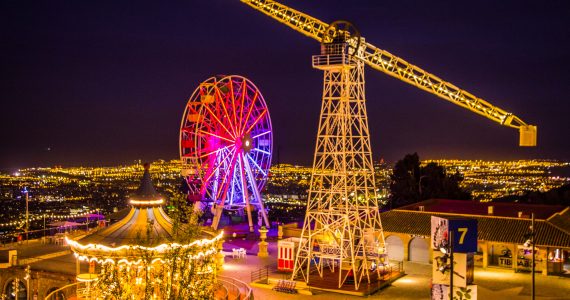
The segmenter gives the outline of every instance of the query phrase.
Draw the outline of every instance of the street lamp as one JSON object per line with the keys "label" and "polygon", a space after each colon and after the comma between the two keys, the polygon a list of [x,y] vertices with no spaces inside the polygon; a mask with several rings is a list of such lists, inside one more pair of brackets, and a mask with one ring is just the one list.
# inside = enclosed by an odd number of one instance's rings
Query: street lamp
{"label": "street lamp", "polygon": [[454,257],[453,252],[454,254],[453,247],[453,230],[449,230],[449,247],[450,267],[450,299],[453,299],[453,289],[454,283],[453,285],[454,273]]}
{"label": "street lamp", "polygon": [[24,279],[26,280],[26,299],[29,300],[30,298],[30,287],[31,269],[29,265],[28,265],[25,270],[25,275]]}
{"label": "street lamp", "polygon": [[26,243],[28,240],[29,222],[29,211],[28,207],[29,199],[29,193],[26,187],[24,187],[22,191],[25,195],[26,205],[26,224],[25,228],[26,238]]}
{"label": "street lamp", "polygon": [[532,252],[531,273],[531,300],[535,300],[535,241],[534,243],[535,235],[535,228],[534,224],[535,222],[534,213],[531,213],[531,220],[530,233],[528,233],[524,235],[525,239],[527,239],[525,243],[524,244],[525,247],[532,247]]}

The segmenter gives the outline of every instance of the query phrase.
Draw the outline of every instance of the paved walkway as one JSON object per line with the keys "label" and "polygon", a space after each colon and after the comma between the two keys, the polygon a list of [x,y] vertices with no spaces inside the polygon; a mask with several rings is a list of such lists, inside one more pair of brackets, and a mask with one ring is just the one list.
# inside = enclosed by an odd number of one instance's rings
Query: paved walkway
{"label": "paved walkway", "polygon": [[[488,268],[487,270],[476,268],[475,273],[475,282],[478,286],[478,299],[483,300],[504,299],[515,300],[530,299],[531,274],[527,273],[514,273],[510,270]],[[276,265],[276,242],[270,242],[269,246],[270,258],[260,258],[256,256],[258,244],[238,238],[233,240],[227,240],[224,246],[224,250],[229,250],[222,275],[236,278],[246,282],[250,282],[251,272],[268,265]],[[406,262],[404,268],[407,275],[393,283],[392,285],[367,298],[376,299],[404,300],[409,299],[430,299],[431,265]],[[546,276],[536,273],[536,299],[545,300],[555,300],[570,299],[570,278],[551,276]],[[295,295],[280,293],[264,288],[254,287],[254,293],[255,299],[305,299],[309,296],[299,294]],[[351,296],[327,292],[316,292],[310,298],[315,300],[322,299],[330,300],[337,299],[361,299],[363,297]],[[245,259],[231,258],[231,248],[241,248],[245,248],[248,254]],[[270,271],[270,278],[285,279],[286,275]]]}
{"label": "paved walkway", "polygon": [[[475,269],[475,282],[478,286],[478,299],[483,300],[502,299],[515,300],[530,299],[530,293],[531,277],[529,273],[514,273],[510,270],[496,269]],[[245,240],[241,238],[236,239],[228,239],[224,245],[224,251],[227,255],[221,275],[236,278],[247,283],[251,282],[251,272],[266,266],[272,266],[276,265],[277,242],[269,242],[270,257],[264,258],[257,257],[258,247],[256,241]],[[407,275],[393,283],[392,285],[367,298],[396,300],[413,299],[429,299],[430,291],[431,269],[430,265],[406,262],[404,266]],[[536,277],[536,299],[543,300],[555,300],[570,299],[570,278],[551,276],[543,276],[537,272]],[[65,273],[74,274],[75,261],[72,255],[66,255],[32,264],[32,268],[57,271]],[[307,295],[295,295],[280,293],[264,288],[254,287],[254,293],[255,299],[307,299]],[[66,248],[65,247],[53,245],[43,245],[38,243],[19,247],[23,256],[33,256]],[[354,299],[362,299],[361,297],[351,296],[327,292],[316,292],[310,298],[315,300]],[[247,253],[246,258],[231,258],[231,248],[245,248]],[[270,277],[276,279],[286,279],[289,275],[275,272],[274,267],[270,269]]]}
{"label": "paved walkway", "polygon": [[18,251],[18,259],[20,259],[39,256],[69,249],[68,246],[53,244],[42,243],[40,240],[32,240],[28,241],[24,241],[20,244],[16,243],[8,244],[0,248],[0,250],[9,250],[14,249]]}

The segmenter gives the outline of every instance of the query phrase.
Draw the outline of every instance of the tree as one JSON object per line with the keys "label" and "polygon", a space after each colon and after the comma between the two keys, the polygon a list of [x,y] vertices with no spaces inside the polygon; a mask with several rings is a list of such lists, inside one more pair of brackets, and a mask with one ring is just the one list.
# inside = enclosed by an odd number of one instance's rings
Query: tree
{"label": "tree", "polygon": [[410,203],[417,202],[419,198],[419,187],[418,183],[420,179],[420,163],[418,153],[404,155],[406,156],[397,162],[393,170],[391,177],[390,189],[391,191],[390,204],[391,208],[399,207]]}
{"label": "tree", "polygon": [[414,203],[428,199],[441,198],[448,199],[469,200],[471,197],[470,193],[463,190],[460,185],[463,179],[463,175],[456,171],[453,175],[448,175],[444,167],[432,162],[424,166],[420,166],[420,160],[418,154],[407,154],[403,159],[398,161],[393,170],[390,187],[391,193],[390,204],[391,208],[394,208]]}

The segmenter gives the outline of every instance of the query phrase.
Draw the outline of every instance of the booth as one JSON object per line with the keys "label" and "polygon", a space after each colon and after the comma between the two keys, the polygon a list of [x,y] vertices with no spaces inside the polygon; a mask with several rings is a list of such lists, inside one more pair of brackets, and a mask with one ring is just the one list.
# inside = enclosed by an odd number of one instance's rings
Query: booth
{"label": "booth", "polygon": [[278,261],[277,266],[278,264],[278,270],[281,271],[292,272],[294,268],[295,258],[296,253],[300,242],[300,238],[291,237],[283,240],[278,241],[278,258],[277,256]]}

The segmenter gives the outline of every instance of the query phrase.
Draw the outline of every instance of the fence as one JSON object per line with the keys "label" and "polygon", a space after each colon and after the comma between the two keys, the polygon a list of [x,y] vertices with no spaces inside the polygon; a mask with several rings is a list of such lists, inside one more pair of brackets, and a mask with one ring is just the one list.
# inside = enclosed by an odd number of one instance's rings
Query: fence
{"label": "fence", "polygon": [[379,273],[379,279],[386,281],[386,280],[390,280],[394,273],[403,273],[404,271],[403,265],[403,261],[399,261],[395,262],[392,262],[387,265],[382,266]]}
{"label": "fence", "polygon": [[249,285],[244,282],[234,278],[223,276],[218,276],[218,281],[222,283],[224,287],[228,290],[228,298],[226,299],[233,300],[253,300],[253,291]]}
{"label": "fence", "polygon": [[251,282],[259,282],[263,283],[268,284],[269,266],[265,266],[265,267],[259,269],[251,272]]}
{"label": "fence", "polygon": [[48,294],[44,299],[45,300],[58,300],[67,299],[72,297],[76,297],[78,299],[84,299],[82,298],[78,298],[77,295],[77,290],[82,283],[80,282],[76,282],[55,290]]}
{"label": "fence", "polygon": [[354,64],[354,63],[350,56],[345,54],[341,54],[343,55],[314,55],[312,58],[312,63],[313,67],[317,66],[328,65],[352,64]]}

